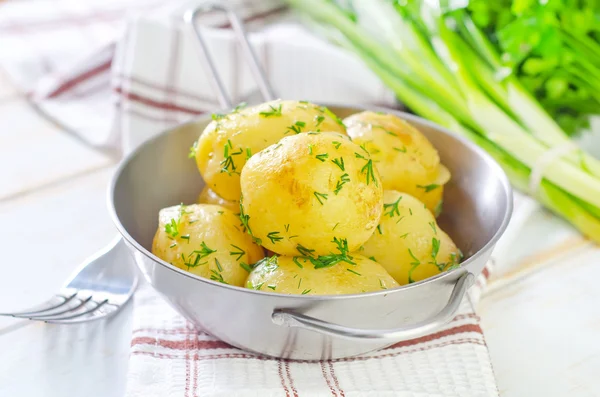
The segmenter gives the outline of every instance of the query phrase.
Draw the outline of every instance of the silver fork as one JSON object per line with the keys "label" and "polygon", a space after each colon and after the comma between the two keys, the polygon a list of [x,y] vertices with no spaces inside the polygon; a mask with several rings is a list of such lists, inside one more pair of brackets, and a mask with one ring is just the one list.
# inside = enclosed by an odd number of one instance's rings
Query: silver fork
{"label": "silver fork", "polygon": [[85,261],[71,276],[58,293],[44,303],[28,310],[12,313],[0,313],[0,316],[9,316],[53,323],[69,324],[85,322],[100,319],[116,313],[130,298],[135,290],[138,280],[138,274],[131,255],[122,239],[118,236],[109,245]]}

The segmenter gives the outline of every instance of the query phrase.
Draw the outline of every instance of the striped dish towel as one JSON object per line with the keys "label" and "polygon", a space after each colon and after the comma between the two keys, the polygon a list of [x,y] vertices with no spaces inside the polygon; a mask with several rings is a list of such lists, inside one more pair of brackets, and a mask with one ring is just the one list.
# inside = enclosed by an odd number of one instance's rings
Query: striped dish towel
{"label": "striped dish towel", "polygon": [[423,337],[395,344],[385,349],[356,357],[322,362],[301,362],[270,358],[240,350],[196,329],[147,286],[142,287],[135,295],[135,315],[127,389],[127,397],[200,396],[288,397],[295,396],[424,396],[497,396],[498,392],[483,333],[474,306],[492,268],[490,262],[463,302],[458,315],[439,331]]}

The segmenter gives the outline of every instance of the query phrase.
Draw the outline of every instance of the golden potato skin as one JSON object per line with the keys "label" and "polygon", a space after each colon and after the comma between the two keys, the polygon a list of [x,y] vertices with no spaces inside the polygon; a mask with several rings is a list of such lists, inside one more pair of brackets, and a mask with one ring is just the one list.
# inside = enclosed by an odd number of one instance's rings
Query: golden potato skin
{"label": "golden potato skin", "polygon": [[366,111],[347,117],[344,121],[347,127],[348,134],[354,142],[365,147],[370,153],[380,173],[383,184],[384,190],[396,190],[408,193],[416,197],[425,203],[428,209],[433,212],[440,203],[443,194],[442,187],[450,178],[450,174],[446,168],[440,169],[440,160],[437,151],[422,133],[407,122],[394,115]]}
{"label": "golden potato skin", "polygon": [[239,213],[239,201],[234,201],[226,200],[222,198],[206,185],[205,185],[198,198],[197,201],[198,204],[211,204],[220,205],[234,212],[235,213]]}
{"label": "golden potato skin", "polygon": [[378,291],[397,287],[398,283],[389,275],[381,265],[360,255],[352,255],[352,260],[355,264],[340,262],[331,266],[316,269],[309,259],[305,257],[275,256],[260,261],[248,277],[246,287],[252,289],[287,294],[322,295],[351,294],[356,293]]}
{"label": "golden potato skin", "polygon": [[[426,279],[446,270],[451,266],[459,263],[462,255],[449,236],[438,227],[435,219],[431,212],[424,208],[424,204],[409,194],[385,190],[384,195],[384,210],[378,229],[364,245],[360,253],[380,263],[390,274],[401,285]],[[439,245],[436,252],[434,244]]]}
{"label": "golden potato skin", "polygon": [[277,100],[241,110],[235,111],[226,115],[213,115],[214,120],[207,126],[194,147],[196,151],[195,157],[198,168],[207,185],[225,200],[238,201],[240,196],[240,174],[246,162],[252,155],[277,142],[283,137],[309,131],[332,131],[346,134],[344,125],[335,115],[325,108],[308,102],[288,101]]}
{"label": "golden potato skin", "polygon": [[334,237],[340,240],[346,239],[350,251],[354,251],[370,237],[379,222],[382,210],[382,184],[368,153],[355,144],[335,134],[325,133],[302,133],[284,138],[278,143],[260,152],[251,158],[242,171],[241,179],[243,218],[247,217],[247,222],[253,236],[260,240],[264,247],[280,255],[306,255],[306,250],[313,250],[314,254],[338,253]]}
{"label": "golden potato skin", "polygon": [[252,238],[241,230],[239,226],[239,218],[231,211],[221,206],[204,204],[194,204],[186,206],[175,206],[163,209],[159,213],[159,225],[153,241],[152,253],[169,263],[179,268],[199,276],[237,286],[243,286],[248,275],[246,264],[254,263],[264,257],[263,249],[252,242]]}

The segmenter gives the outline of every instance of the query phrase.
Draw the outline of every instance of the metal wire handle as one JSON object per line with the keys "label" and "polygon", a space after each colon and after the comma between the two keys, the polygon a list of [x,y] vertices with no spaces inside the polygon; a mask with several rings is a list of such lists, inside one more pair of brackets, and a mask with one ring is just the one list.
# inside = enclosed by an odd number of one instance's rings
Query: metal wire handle
{"label": "metal wire handle", "polygon": [[241,46],[245,57],[249,63],[250,69],[262,95],[264,101],[270,101],[276,99],[274,92],[267,79],[262,68],[258,62],[257,58],[249,41],[242,22],[232,9],[222,4],[208,3],[187,11],[184,15],[184,21],[192,27],[195,33],[201,48],[201,52],[203,60],[210,72],[220,105],[224,108],[232,108],[233,104],[231,98],[228,93],[210,54],[207,46],[200,31],[199,25],[196,18],[201,14],[212,11],[220,11],[225,13],[230,23],[235,35],[236,40]]}

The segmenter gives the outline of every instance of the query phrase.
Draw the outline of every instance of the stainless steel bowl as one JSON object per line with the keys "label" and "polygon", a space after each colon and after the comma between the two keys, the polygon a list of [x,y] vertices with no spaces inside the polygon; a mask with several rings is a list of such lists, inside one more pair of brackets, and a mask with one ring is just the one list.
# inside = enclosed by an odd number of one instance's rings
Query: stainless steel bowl
{"label": "stainless steel bowl", "polygon": [[[181,203],[194,203],[204,184],[194,162],[187,158],[189,147],[211,120],[209,115],[168,131],[144,144],[124,159],[114,175],[109,193],[109,204],[114,222],[132,252],[146,280],[180,313],[202,329],[236,347],[271,356],[303,360],[333,359],[357,355],[431,332],[453,317],[467,288],[484,267],[495,244],[507,226],[512,211],[512,194],[507,178],[499,166],[478,147],[423,119],[400,112],[393,112],[421,130],[438,150],[442,161],[452,173],[452,179],[445,188],[443,213],[439,220],[441,226],[454,240],[466,256],[461,268],[426,280],[391,290],[351,295],[325,296],[285,295],[230,286],[196,276],[173,266],[150,253],[152,240],[157,227],[159,209]],[[365,109],[327,105],[337,116],[344,117]]]}

